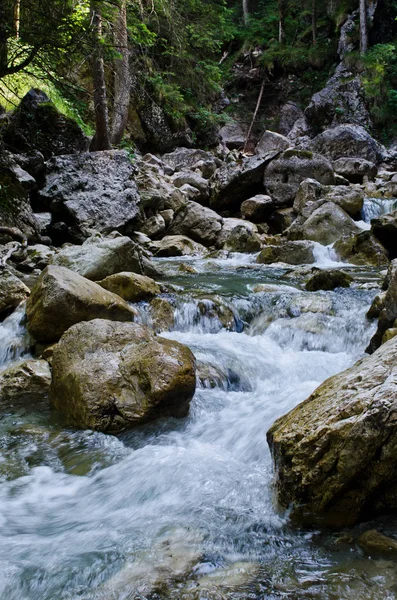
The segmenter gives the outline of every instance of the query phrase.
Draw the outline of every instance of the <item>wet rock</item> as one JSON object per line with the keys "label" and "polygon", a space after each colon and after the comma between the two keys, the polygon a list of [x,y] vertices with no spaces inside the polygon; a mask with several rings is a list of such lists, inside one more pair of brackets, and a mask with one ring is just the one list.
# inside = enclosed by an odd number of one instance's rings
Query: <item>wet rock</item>
{"label": "wet rock", "polygon": [[328,201],[313,212],[299,229],[296,221],[289,231],[288,237],[291,239],[303,239],[315,241],[325,245],[331,244],[343,236],[360,233],[362,231],[345,211],[337,205]]}
{"label": "wet rock", "polygon": [[222,229],[223,219],[214,211],[195,202],[190,202],[176,214],[173,222],[168,232],[171,235],[178,235],[187,236],[197,242],[206,246],[212,246],[217,244],[219,235]]}
{"label": "wet rock", "polygon": [[327,380],[304,402],[274,423],[268,433],[268,439],[277,472],[276,489],[279,502],[284,507],[291,506],[293,518],[311,522],[318,520],[326,525],[341,526],[352,524],[367,514],[397,509],[396,452],[397,439],[395,390],[397,338],[383,345],[374,355],[357,362],[353,367]]}
{"label": "wet rock", "polygon": [[155,268],[140,250],[139,246],[128,237],[123,236],[102,238],[94,235],[80,246],[64,246],[51,260],[51,264],[65,267],[91,280],[101,280],[110,275],[125,271],[155,276],[158,274]]}
{"label": "wet rock", "polygon": [[313,246],[310,242],[304,241],[288,241],[290,242],[285,242],[278,246],[271,245],[269,246],[265,246],[261,251],[257,259],[257,263],[264,264],[271,264],[277,262],[281,262],[294,265],[306,264],[310,264],[314,262]]}
{"label": "wet rock", "polygon": [[42,244],[35,244],[27,247],[26,252],[26,257],[24,261],[18,262],[17,267],[19,271],[27,272],[31,272],[36,269],[43,270],[49,264],[56,252],[54,248],[51,248]]}
{"label": "wet rock", "polygon": [[164,218],[159,214],[149,217],[141,227],[141,232],[153,239],[160,237],[163,235],[166,229],[166,224]]}
{"label": "wet rock", "polygon": [[11,311],[17,307],[22,301],[26,300],[30,293],[29,288],[17,277],[8,269],[0,269],[0,318],[7,315]]}
{"label": "wet rock", "polygon": [[229,211],[238,210],[243,200],[264,192],[263,177],[266,166],[273,156],[278,154],[274,152],[265,157],[255,156],[224,164],[215,173],[210,182],[211,190],[210,207],[218,211]]}
{"label": "wet rock", "polygon": [[244,201],[241,205],[241,213],[242,217],[254,223],[260,223],[264,221],[271,213],[274,209],[274,204],[272,199],[270,196],[259,194],[255,196]]}
{"label": "wet rock", "polygon": [[365,316],[369,319],[373,319],[378,318],[385,305],[385,302],[386,292],[381,292],[375,296],[370,308]]}
{"label": "wet rock", "polygon": [[85,153],[55,157],[46,164],[46,179],[44,188],[40,192],[41,199],[48,204],[53,215],[53,222],[63,222],[67,224],[67,232],[65,238],[57,242],[71,241],[79,244],[95,232],[106,233],[116,230],[126,233],[133,232],[138,215],[140,199],[137,187],[133,179],[134,169],[127,152],[123,150]]}
{"label": "wet rock", "polygon": [[280,134],[272,131],[267,130],[262,136],[259,141],[257,145],[255,150],[257,155],[264,155],[270,152],[275,151],[281,151],[285,150],[291,146],[291,142],[287,138]]}
{"label": "wet rock", "polygon": [[313,151],[323,155],[334,161],[344,157],[362,158],[376,164],[382,160],[383,154],[381,147],[362,126],[347,124],[326,130],[314,138],[311,144]]}
{"label": "wet rock", "polygon": [[391,261],[389,266],[386,279],[387,287],[384,297],[381,298],[379,318],[377,330],[372,338],[366,351],[373,354],[379,347],[382,343],[383,336],[387,329],[394,327],[395,320],[397,319],[397,258]]}
{"label": "wet rock", "polygon": [[151,326],[156,333],[160,333],[162,331],[168,331],[172,330],[175,324],[175,313],[174,308],[167,299],[158,297],[150,302],[149,311]]}
{"label": "wet rock", "polygon": [[337,255],[344,261],[357,265],[372,265],[378,267],[387,266],[389,262],[386,250],[373,234],[369,231],[364,231],[360,233],[348,235],[336,241],[333,248]]}
{"label": "wet rock", "polygon": [[109,432],[118,432],[162,416],[184,417],[188,413],[190,401],[195,391],[195,360],[190,350],[177,342],[155,336],[148,328],[132,323],[121,323],[98,319],[89,322],[77,323],[64,334],[54,350],[52,365],[53,375],[50,395],[51,403],[64,414],[69,422],[79,427]]}
{"label": "wet rock", "polygon": [[305,179],[300,185],[294,201],[293,206],[295,213],[307,218],[318,208],[327,202],[332,202],[338,205],[351,216],[356,216],[362,210],[364,199],[364,192],[358,187],[340,185],[336,186],[323,186],[314,179]]}
{"label": "wet rock", "polygon": [[327,269],[323,270],[319,270],[306,282],[306,290],[313,292],[320,290],[333,290],[339,287],[348,288],[353,281],[353,279],[350,275],[343,271],[338,269]]}
{"label": "wet rock", "polygon": [[160,288],[153,279],[142,275],[128,272],[122,272],[110,276],[102,280],[97,282],[103,288],[119,296],[129,302],[138,302],[150,299],[161,293],[160,292]]}
{"label": "wet rock", "polygon": [[397,258],[397,211],[391,212],[393,213],[383,215],[378,218],[371,221],[371,230],[376,237],[386,249],[391,259]]}
{"label": "wet rock", "polygon": [[246,220],[231,218],[225,218],[223,221],[222,229],[216,244],[227,250],[234,252],[245,252],[247,253],[259,251],[262,245],[256,225]]}
{"label": "wet rock", "polygon": [[385,332],[382,337],[381,344],[384,344],[393,338],[397,335],[397,327],[391,327],[393,328],[388,328]]}
{"label": "wet rock", "polygon": [[302,295],[295,293],[290,302],[288,309],[288,315],[292,317],[297,317],[304,313],[317,313],[333,315],[334,313],[332,301],[328,296],[314,293],[309,295],[308,294]]}
{"label": "wet rock", "polygon": [[188,264],[184,263],[183,262],[180,266],[179,264],[178,270],[179,272],[189,274],[197,274],[198,272],[195,268]]}
{"label": "wet rock", "polygon": [[76,323],[97,318],[104,318],[119,321],[133,321],[136,315],[136,311],[117,295],[107,291],[97,284],[63,267],[49,266],[41,274],[28,300],[26,309],[28,330],[36,341],[50,343],[58,340],[67,329]]}
{"label": "wet rock", "polygon": [[260,564],[251,562],[237,562],[227,566],[215,569],[209,573],[201,577],[196,577],[194,586],[188,585],[181,590],[184,600],[200,600],[204,598],[207,600],[225,600],[237,594],[240,599],[239,591],[246,594],[248,586],[254,582],[260,576]]}
{"label": "wet rock", "polygon": [[374,163],[362,158],[343,157],[333,162],[333,165],[335,172],[344,177],[352,183],[362,183],[364,176],[372,180],[376,177],[378,169]]}
{"label": "wet rock", "polygon": [[36,409],[37,405],[48,399],[51,380],[51,371],[47,360],[36,360],[30,359],[12,365],[0,373],[0,407],[4,410],[10,410],[17,405],[22,405],[32,409]]}
{"label": "wet rock", "polygon": [[301,150],[287,150],[278,158],[270,163],[266,169],[264,176],[264,183],[267,191],[278,207],[288,206],[292,206],[300,185],[302,181],[308,178],[314,179],[320,183],[327,185],[334,183],[334,173],[331,163],[325,158],[307,151]]}
{"label": "wet rock", "polygon": [[53,156],[83,152],[88,149],[88,139],[74,120],[64,116],[56,108],[44,92],[32,88],[24,97],[19,106],[14,112],[3,132],[3,139],[8,148],[13,152],[29,153],[35,150],[41,152],[46,160]]}
{"label": "wet rock", "polygon": [[198,243],[183,235],[167,235],[161,241],[153,243],[155,255],[161,257],[184,256],[196,255],[201,256],[208,252],[204,245]]}
{"label": "wet rock", "polygon": [[386,557],[397,558],[397,541],[380,533],[374,529],[373,530],[369,530],[360,535],[357,542],[361,549],[367,554],[373,557]]}

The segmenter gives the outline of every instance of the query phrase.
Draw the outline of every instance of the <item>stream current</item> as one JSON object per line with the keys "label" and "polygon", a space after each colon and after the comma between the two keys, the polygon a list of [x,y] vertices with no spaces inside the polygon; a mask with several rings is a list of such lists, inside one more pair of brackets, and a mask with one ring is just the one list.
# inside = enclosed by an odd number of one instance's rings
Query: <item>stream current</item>
{"label": "stream current", "polygon": [[[299,269],[255,265],[253,256],[237,255],[232,259],[159,260],[174,305],[176,326],[164,335],[190,346],[198,362],[198,387],[187,419],[159,421],[118,437],[68,428],[45,406],[20,409],[2,415],[0,422],[0,600],[128,600],[137,599],[214,600],[281,599],[397,599],[397,573],[393,562],[367,559],[354,543],[356,531],[330,532],[297,529],[288,522],[288,514],[277,513],[273,500],[271,459],[265,436],[273,421],[305,399],[323,380],[352,365],[363,354],[374,327],[364,316],[378,288],[380,274],[351,267],[356,282],[350,289],[307,293]],[[29,352],[21,307],[1,325],[0,360],[4,367]],[[322,248],[317,255],[327,266],[332,264],[332,252]],[[191,264],[197,273],[187,275],[179,270],[181,262]],[[142,321],[147,320],[145,304],[140,307]],[[384,526],[394,531],[390,521]]]}

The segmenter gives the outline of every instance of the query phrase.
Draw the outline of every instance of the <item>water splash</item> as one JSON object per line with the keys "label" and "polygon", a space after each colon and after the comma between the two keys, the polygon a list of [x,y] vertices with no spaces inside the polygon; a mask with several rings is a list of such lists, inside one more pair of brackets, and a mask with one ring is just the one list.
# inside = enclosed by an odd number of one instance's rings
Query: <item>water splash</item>
{"label": "water splash", "polygon": [[4,368],[11,362],[29,353],[31,342],[26,329],[26,314],[25,312],[26,304],[22,302],[17,309],[0,324],[0,369]]}
{"label": "water splash", "polygon": [[397,209],[397,198],[391,198],[389,199],[368,197],[364,199],[364,205],[362,211],[362,218],[364,222],[369,224],[371,220],[377,218],[382,215],[390,213]]}

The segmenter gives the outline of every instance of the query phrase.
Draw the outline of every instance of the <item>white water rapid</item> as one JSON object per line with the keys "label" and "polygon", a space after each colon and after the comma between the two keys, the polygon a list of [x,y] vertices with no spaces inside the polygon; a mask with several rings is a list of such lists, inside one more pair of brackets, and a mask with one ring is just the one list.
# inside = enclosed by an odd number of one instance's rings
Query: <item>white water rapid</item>
{"label": "white water rapid", "polygon": [[[278,513],[273,502],[271,461],[265,434],[275,419],[306,398],[323,380],[351,365],[364,352],[373,327],[364,317],[376,290],[358,286],[333,292],[305,293],[300,277],[290,269],[254,265],[249,257],[240,256],[239,260],[189,260],[198,273],[191,275],[177,271],[182,260],[161,260],[168,279],[180,292],[169,296],[175,307],[175,329],[164,335],[189,345],[198,362],[198,385],[188,419],[157,422],[118,437],[64,428],[55,414],[11,410],[0,422],[0,600],[152,600],[165,598],[177,600],[334,599],[394,598],[395,570],[386,565],[380,573],[369,560],[332,534],[297,530],[289,524],[287,515]],[[1,326],[0,360],[17,359],[19,351],[6,349],[26,347],[20,311]],[[238,562],[238,574],[216,578]],[[334,262],[327,249],[327,260]]]}

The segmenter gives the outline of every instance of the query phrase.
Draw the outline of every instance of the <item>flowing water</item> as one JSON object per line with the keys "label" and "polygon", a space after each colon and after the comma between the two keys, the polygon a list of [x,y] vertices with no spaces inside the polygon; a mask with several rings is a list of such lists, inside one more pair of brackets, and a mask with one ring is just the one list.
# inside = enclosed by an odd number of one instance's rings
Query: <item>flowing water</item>
{"label": "flowing water", "polygon": [[377,218],[381,215],[391,213],[397,209],[397,198],[377,198],[367,197],[364,201],[364,205],[362,211],[362,218],[365,223],[370,223],[371,220]]}
{"label": "flowing water", "polygon": [[[323,533],[291,527],[286,514],[278,514],[273,502],[271,461],[265,434],[275,419],[306,398],[326,378],[353,364],[363,353],[374,327],[364,318],[379,281],[377,274],[355,271],[356,283],[351,289],[312,293],[304,292],[299,272],[277,266],[256,266],[253,258],[242,255],[229,259],[190,260],[196,274],[180,272],[181,260],[160,260],[175,310],[175,328],[163,335],[187,344],[197,357],[198,385],[188,418],[181,420],[163,420],[118,437],[64,428],[55,414],[14,409],[0,419],[0,600],[94,600],[171,599],[175,600],[320,599],[396,599],[397,574],[393,563],[366,559],[354,543],[354,532]],[[28,349],[19,310],[2,325],[0,361],[14,360]],[[322,249],[321,261],[334,261],[331,249]],[[148,307],[140,306],[143,321]],[[5,341],[14,351],[6,350]]]}

